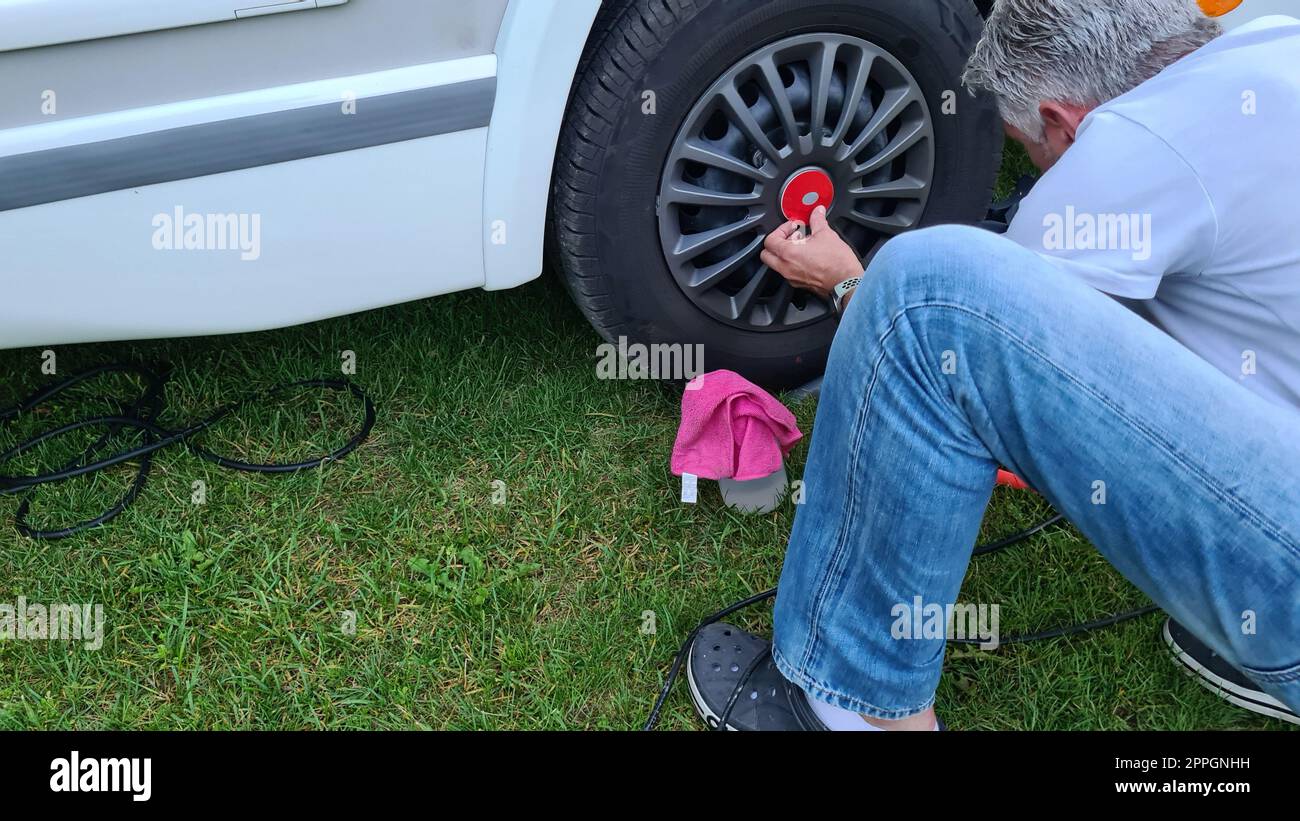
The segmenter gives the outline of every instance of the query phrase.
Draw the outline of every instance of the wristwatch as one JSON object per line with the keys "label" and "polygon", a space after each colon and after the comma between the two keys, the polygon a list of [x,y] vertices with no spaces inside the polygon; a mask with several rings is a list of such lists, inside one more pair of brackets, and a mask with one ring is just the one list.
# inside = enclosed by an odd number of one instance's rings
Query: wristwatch
{"label": "wristwatch", "polygon": [[861,276],[845,280],[837,285],[834,289],[832,295],[832,304],[834,313],[838,318],[843,315],[843,299],[858,286],[862,280]]}

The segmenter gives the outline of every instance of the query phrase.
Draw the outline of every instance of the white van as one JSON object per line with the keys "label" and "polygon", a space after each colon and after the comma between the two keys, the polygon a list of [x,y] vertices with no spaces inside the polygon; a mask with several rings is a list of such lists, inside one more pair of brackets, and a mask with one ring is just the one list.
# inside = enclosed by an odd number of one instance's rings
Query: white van
{"label": "white van", "polygon": [[[785,220],[790,202],[831,201],[830,220],[864,258],[889,237],[920,225],[978,219],[988,204],[1003,141],[994,106],[961,91],[958,78],[990,0],[413,0],[0,0],[0,347],[252,331],[290,325],[470,288],[507,289],[539,277],[548,255],[586,316],[606,339],[704,344],[712,367],[735,369],[771,387],[799,384],[822,369],[834,329],[827,303],[790,287],[757,259],[763,236]],[[1233,24],[1292,5],[1280,0],[1201,0]]]}

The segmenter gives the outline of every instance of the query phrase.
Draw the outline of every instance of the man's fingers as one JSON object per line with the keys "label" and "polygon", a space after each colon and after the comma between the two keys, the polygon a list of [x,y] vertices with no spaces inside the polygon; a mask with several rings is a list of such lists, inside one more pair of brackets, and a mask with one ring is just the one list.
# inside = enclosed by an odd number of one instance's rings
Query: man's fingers
{"label": "man's fingers", "polygon": [[798,220],[790,220],[783,224],[773,232],[772,236],[778,237],[783,240],[791,240],[797,238],[796,233],[804,231],[804,223]]}
{"label": "man's fingers", "polygon": [[827,219],[827,209],[823,206],[818,206],[812,213],[810,221],[811,234],[818,235],[825,231],[832,230]]}
{"label": "man's fingers", "polygon": [[769,250],[765,250],[760,253],[760,260],[762,264],[775,271],[781,273],[780,268],[781,260],[776,254]]}
{"label": "man's fingers", "polygon": [[803,223],[796,221],[789,221],[778,228],[768,235],[764,242],[764,247],[773,251],[779,251],[784,243],[802,238]]}

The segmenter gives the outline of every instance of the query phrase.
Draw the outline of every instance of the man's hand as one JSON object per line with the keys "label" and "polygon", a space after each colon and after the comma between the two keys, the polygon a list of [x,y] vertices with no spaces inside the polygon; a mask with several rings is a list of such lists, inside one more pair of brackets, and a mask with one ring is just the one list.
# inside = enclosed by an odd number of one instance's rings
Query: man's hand
{"label": "man's hand", "polygon": [[863,274],[863,267],[861,261],[851,247],[838,236],[827,220],[825,207],[819,206],[812,214],[810,220],[811,236],[804,236],[805,228],[801,222],[791,220],[767,237],[761,257],[761,262],[774,270],[796,287],[812,291],[824,297],[828,296],[840,282]]}

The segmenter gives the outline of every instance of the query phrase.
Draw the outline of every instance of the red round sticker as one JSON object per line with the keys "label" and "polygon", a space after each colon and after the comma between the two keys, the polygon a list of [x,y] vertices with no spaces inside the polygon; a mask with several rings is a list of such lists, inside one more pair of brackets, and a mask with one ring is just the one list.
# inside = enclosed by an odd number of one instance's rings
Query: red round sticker
{"label": "red round sticker", "polygon": [[781,208],[787,220],[797,220],[807,224],[813,211],[819,206],[830,208],[834,199],[834,186],[828,174],[820,169],[810,168],[795,173],[786,183],[781,193]]}

